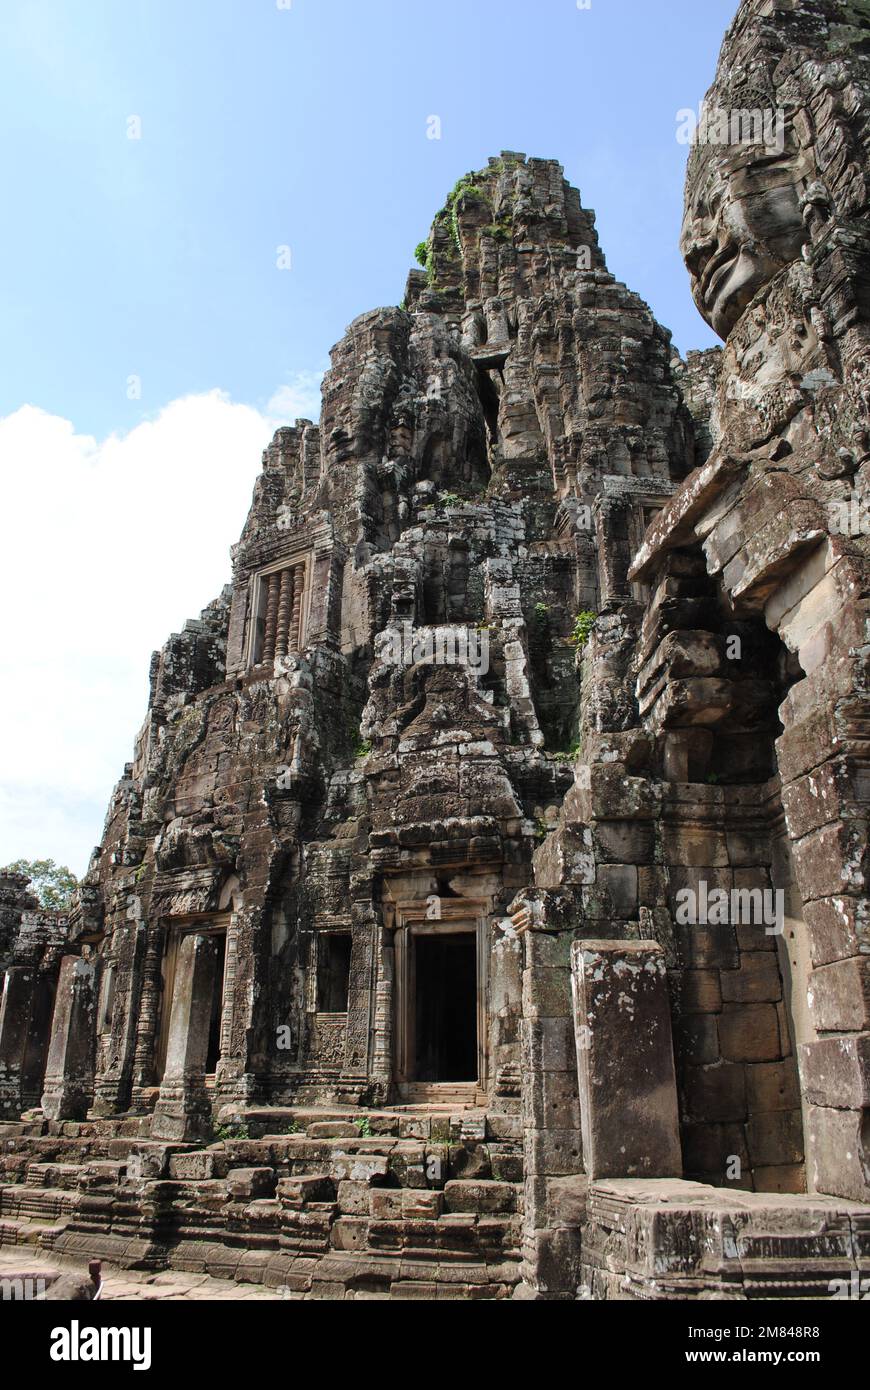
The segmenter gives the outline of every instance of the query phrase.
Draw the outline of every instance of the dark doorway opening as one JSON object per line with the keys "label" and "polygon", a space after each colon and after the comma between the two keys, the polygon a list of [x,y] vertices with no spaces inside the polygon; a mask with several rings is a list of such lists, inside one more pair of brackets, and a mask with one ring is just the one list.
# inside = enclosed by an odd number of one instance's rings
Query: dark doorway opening
{"label": "dark doorway opening", "polygon": [[321,934],[317,944],[317,1011],[325,1013],[347,1013],[348,1007],[352,939],[350,934]]}
{"label": "dark doorway opening", "polygon": [[221,1022],[223,1003],[223,992],[226,950],[226,934],[222,932],[214,936],[217,952],[212,993],[206,1075],[214,1075],[221,1053]]}
{"label": "dark doorway opening", "polygon": [[423,1082],[465,1082],[478,1080],[477,985],[476,937],[473,932],[457,933],[439,933],[428,935],[417,935],[414,942],[415,960],[415,1080]]}
{"label": "dark doorway opening", "polygon": [[53,980],[44,976],[38,979],[28,1030],[21,1076],[21,1096],[27,1108],[40,1104],[48,1052],[48,1044],[54,1008],[56,988]]}

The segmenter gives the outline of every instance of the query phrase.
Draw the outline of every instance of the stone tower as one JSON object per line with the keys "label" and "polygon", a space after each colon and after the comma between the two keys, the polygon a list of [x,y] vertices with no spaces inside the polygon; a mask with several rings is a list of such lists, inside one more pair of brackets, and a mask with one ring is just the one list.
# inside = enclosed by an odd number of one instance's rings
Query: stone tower
{"label": "stone tower", "polygon": [[[442,1280],[489,1297],[653,1297],[825,1291],[832,1246],[847,1278],[870,1242],[870,946],[867,939],[868,543],[861,521],[870,446],[866,101],[870,15],[858,0],[742,0],[707,107],[726,114],[690,155],[683,247],[697,304],[726,346],[681,360],[646,305],[608,272],[593,220],[557,163],[508,152],[460,180],[436,218],[402,306],[363,314],[333,351],[320,420],[279,430],[267,451],[226,591],[152,659],[150,705],[65,936],[39,1110],[11,1072],[1,1093],[11,1153],[0,1211],[16,1210],[14,1178],[37,1152],[81,1168],[81,1200],[55,1243],[131,1262],[220,1269],[327,1297],[368,1288],[435,1297]],[[4,993],[0,1057],[7,1065],[22,1030]],[[24,980],[13,1009],[31,1009]]]}

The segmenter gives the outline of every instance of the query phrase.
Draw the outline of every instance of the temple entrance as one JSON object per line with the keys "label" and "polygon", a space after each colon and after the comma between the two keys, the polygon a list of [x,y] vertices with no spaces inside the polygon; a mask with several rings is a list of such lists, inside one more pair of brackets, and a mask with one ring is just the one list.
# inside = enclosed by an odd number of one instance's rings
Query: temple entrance
{"label": "temple entrance", "polygon": [[478,1078],[477,979],[476,938],[472,932],[440,934],[418,935],[413,939],[414,1011],[414,1065],[411,1080],[418,1082],[475,1082]]}
{"label": "temple entrance", "polygon": [[[201,1059],[199,1066],[207,1088],[212,1089],[221,1052],[221,1022],[223,1013],[227,934],[226,919],[207,919],[181,925],[170,930],[162,967],[162,1010],[161,1029],[156,1059],[156,1075],[162,1082],[169,1068],[172,1035],[177,1047],[187,1054],[196,1053]],[[208,948],[189,970],[179,970],[183,945],[191,937],[199,937]]]}
{"label": "temple entrance", "polygon": [[[394,1020],[394,1076],[401,1098],[410,1103],[472,1103],[483,1093],[487,1083],[487,924],[483,915],[476,920],[468,916],[469,901],[444,897],[414,903],[395,933]],[[442,914],[433,921],[427,916],[434,903]]]}

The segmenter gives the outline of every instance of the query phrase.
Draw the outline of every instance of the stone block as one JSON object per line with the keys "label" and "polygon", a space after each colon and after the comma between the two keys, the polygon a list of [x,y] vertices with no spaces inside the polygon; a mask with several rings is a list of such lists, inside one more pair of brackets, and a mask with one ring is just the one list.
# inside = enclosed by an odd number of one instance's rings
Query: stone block
{"label": "stone block", "polygon": [[624,918],[636,918],[638,903],[638,872],[635,864],[602,864],[597,867],[596,885],[606,897],[612,911],[616,916]]}
{"label": "stone block", "polygon": [[813,1021],[819,1032],[862,1032],[870,1029],[870,956],[857,956],[815,969],[811,977],[808,995]]}
{"label": "stone block", "polygon": [[524,1019],[532,1020],[569,1017],[571,1004],[570,987],[570,970],[557,968],[536,968],[523,970],[522,998]]}
{"label": "stone block", "polygon": [[459,1180],[452,1180],[445,1183],[444,1194],[445,1209],[451,1213],[510,1213],[516,1209],[516,1188],[511,1184],[501,1183],[493,1181],[479,1182]]}
{"label": "stone block", "polygon": [[367,1219],[353,1216],[342,1216],[333,1223],[330,1237],[332,1248],[342,1252],[363,1251],[367,1248],[370,1223]]}
{"label": "stone block", "polygon": [[526,1132],[524,1147],[525,1171],[531,1176],[563,1176],[579,1172],[582,1164],[582,1148],[581,1133],[579,1129],[552,1131],[535,1128]]}
{"label": "stone block", "polygon": [[806,1099],[810,1105],[846,1110],[870,1110],[870,1033],[823,1038],[799,1048],[801,1072]]}
{"label": "stone block", "polygon": [[796,1194],[806,1192],[806,1174],[804,1165],[802,1163],[791,1165],[783,1165],[772,1167],[755,1167],[753,1174],[755,1190],[759,1192],[784,1193]]}
{"label": "stone block", "polygon": [[759,1063],[745,1067],[748,1106],[750,1115],[759,1115],[782,1110],[794,1110],[800,1106],[800,1098],[796,1067],[792,1058],[781,1062]]}
{"label": "stone block", "polygon": [[654,845],[654,826],[653,822],[631,821],[597,821],[593,828],[593,845],[598,863],[645,864],[652,860]]}
{"label": "stone block", "polygon": [[778,1002],[782,997],[782,986],[777,957],[771,952],[751,951],[741,953],[740,964],[738,970],[724,970],[720,977],[722,997],[724,1003]]}
{"label": "stone block", "polygon": [[804,912],[813,965],[820,966],[870,950],[870,917],[865,899],[840,895],[804,904]]}
{"label": "stone block", "polygon": [[679,987],[679,1001],[681,1011],[686,1014],[701,1013],[716,1013],[722,1008],[722,1000],[719,971],[714,969],[691,969],[682,972]]}
{"label": "stone block", "polygon": [[684,1161],[687,1173],[717,1174],[720,1181],[724,1184],[731,1159],[739,1160],[741,1170],[744,1174],[751,1169],[743,1124],[737,1123],[690,1123],[683,1127]]}
{"label": "stone block", "polygon": [[723,1122],[734,1121],[741,1122],[747,1117],[747,1105],[745,1069],[741,1064],[718,1061],[714,1064],[698,1067],[687,1067],[684,1074],[682,1089],[687,1116],[694,1121]]}
{"label": "stone block", "polygon": [[725,1006],[719,1020],[719,1036],[722,1055],[726,1060],[738,1062],[766,1062],[780,1060],[781,1056],[778,1014],[775,1006],[767,1003],[742,1005],[730,1004]]}
{"label": "stone block", "polygon": [[682,1170],[667,975],[663,951],[655,942],[576,941],[572,968],[580,1104],[585,1168],[589,1177],[626,1176],[648,1177],[679,1176]]}
{"label": "stone block", "polygon": [[214,1156],[206,1151],[197,1151],[193,1152],[172,1155],[169,1160],[169,1177],[187,1181],[191,1180],[198,1181],[211,1180],[214,1176]]}
{"label": "stone block", "polygon": [[747,1142],[753,1168],[800,1164],[805,1158],[801,1110],[781,1111],[751,1116],[746,1126]]}
{"label": "stone block", "polygon": [[351,1215],[366,1215],[369,1211],[369,1206],[372,1190],[364,1183],[348,1181],[338,1182],[337,1191],[337,1199],[340,1211],[344,1214]]}
{"label": "stone block", "polygon": [[687,924],[675,927],[681,959],[687,968],[727,970],[737,969],[741,963],[734,926],[729,924],[718,925]]}
{"label": "stone block", "polygon": [[807,1112],[807,1163],[808,1181],[812,1190],[866,1203],[870,1202],[870,1150],[868,1143],[866,1111],[838,1110],[827,1107],[809,1106]]}
{"label": "stone block", "polygon": [[698,1066],[716,1062],[720,1055],[717,1016],[710,1014],[688,1014],[677,1019],[674,1025],[674,1037],[675,1055],[680,1065]]}
{"label": "stone block", "polygon": [[270,1198],[275,1191],[276,1176],[273,1168],[237,1168],[229,1171],[226,1178],[227,1190],[234,1200],[256,1201],[262,1198]]}

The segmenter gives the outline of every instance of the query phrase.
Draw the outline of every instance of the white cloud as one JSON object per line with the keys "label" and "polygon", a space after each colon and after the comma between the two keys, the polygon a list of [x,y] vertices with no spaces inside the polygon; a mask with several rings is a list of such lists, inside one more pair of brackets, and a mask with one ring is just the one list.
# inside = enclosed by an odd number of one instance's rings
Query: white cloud
{"label": "white cloud", "polygon": [[294,423],[298,419],[308,419],[317,422],[320,413],[322,372],[302,371],[293,374],[289,382],[279,387],[268,402],[267,413],[270,417],[275,417],[286,423]]}
{"label": "white cloud", "polygon": [[231,578],[229,549],[241,532],[264,448],[278,424],[319,413],[319,374],[300,373],[272,396],[265,414],[218,391],[178,399],[128,433],[101,440],[77,433],[73,422],[28,405],[0,419],[0,491],[4,521],[0,563],[4,615],[0,667],[3,694],[0,743],[0,865],[17,858],[53,857],[81,874],[100,835],[111,789],[132,754],[134,738],[146,711],[149,657],[187,618],[197,616]]}

